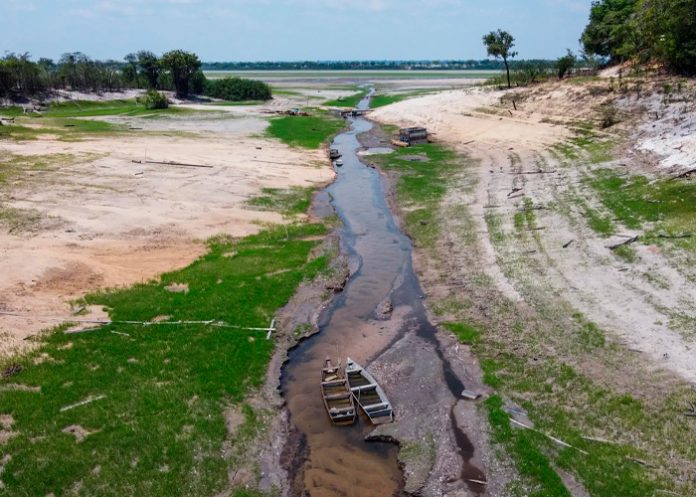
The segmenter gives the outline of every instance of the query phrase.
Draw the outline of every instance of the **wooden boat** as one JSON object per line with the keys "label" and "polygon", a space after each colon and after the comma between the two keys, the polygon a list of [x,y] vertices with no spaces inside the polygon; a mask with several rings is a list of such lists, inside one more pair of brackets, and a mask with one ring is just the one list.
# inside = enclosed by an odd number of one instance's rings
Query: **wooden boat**
{"label": "wooden boat", "polygon": [[331,360],[327,358],[321,373],[322,382],[321,380],[322,395],[325,406],[331,420],[335,425],[349,425],[354,423],[357,416],[357,412],[351,392],[348,388],[348,384],[346,378],[342,375],[339,367],[332,365]]}
{"label": "wooden boat", "polygon": [[393,411],[392,406],[384,392],[369,372],[350,358],[348,358],[346,365],[346,376],[350,389],[355,400],[360,407],[365,413],[373,424],[383,424],[393,422]]}

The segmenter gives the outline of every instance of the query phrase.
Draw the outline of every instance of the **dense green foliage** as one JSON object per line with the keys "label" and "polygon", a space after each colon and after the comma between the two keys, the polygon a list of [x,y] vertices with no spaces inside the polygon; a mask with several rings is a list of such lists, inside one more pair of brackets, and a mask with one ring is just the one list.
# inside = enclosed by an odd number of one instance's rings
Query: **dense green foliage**
{"label": "dense green foliage", "polygon": [[692,75],[696,73],[696,0],[642,0],[639,5],[636,22],[639,55],[645,60],[652,59],[663,62],[676,72]]}
{"label": "dense green foliage", "polygon": [[631,56],[633,52],[633,30],[631,24],[631,19],[634,14],[638,0],[599,0],[592,3],[589,22],[581,37],[585,50],[590,53],[610,58],[615,61],[621,61]]}
{"label": "dense green foliage", "polygon": [[174,87],[178,97],[186,97],[195,90],[191,87],[194,80],[194,75],[200,71],[201,63],[197,55],[193,53],[180,50],[173,50],[164,54],[161,59],[161,65],[168,70],[172,77]]}
{"label": "dense green foliage", "polygon": [[164,94],[157,91],[158,90],[150,89],[144,98],[144,104],[147,109],[165,109],[169,107],[168,103],[167,98]]}
{"label": "dense green foliage", "polygon": [[[13,458],[3,461],[3,495],[67,495],[78,486],[81,494],[96,496],[116,495],[183,496],[218,494],[228,483],[227,475],[241,431],[253,431],[260,422],[249,407],[242,408],[246,421],[231,441],[228,437],[223,412],[226,407],[243,402],[247,393],[262,383],[273,346],[265,332],[206,325],[156,325],[112,324],[88,333],[47,333],[38,351],[14,360],[22,365],[21,372],[0,380],[0,413],[12,416],[15,435],[5,442],[2,449]],[[184,269],[163,275],[160,279],[125,289],[87,296],[87,303],[108,306],[113,320],[215,320],[246,327],[267,327],[276,310],[285,304],[302,280],[313,277],[327,266],[326,256],[312,257],[318,235],[326,234],[324,225],[302,224],[272,229],[238,241],[211,240],[209,253]],[[173,283],[188,285],[188,291],[177,293],[166,290]],[[70,429],[88,434],[79,442]],[[12,385],[27,385],[24,391]],[[87,399],[98,399],[80,406]],[[227,438],[230,447],[222,448]]]}
{"label": "dense green foliage", "polygon": [[582,34],[581,41],[588,53],[607,57],[612,63],[634,58],[641,62],[657,62],[665,65],[672,70],[684,74],[696,74],[696,0],[599,0],[593,2],[588,26]]}
{"label": "dense green foliage", "polygon": [[128,88],[141,88],[165,90],[177,90],[178,96],[185,96],[191,93],[202,94],[206,83],[204,74],[200,69],[200,62],[195,54],[177,50],[166,53],[161,59],[148,50],[126,55],[124,62],[112,61],[95,61],[80,52],[64,54],[57,63],[49,59],[40,59],[36,62],[32,61],[30,55],[9,53],[0,59],[0,98],[17,99],[41,96],[59,89],[64,89],[88,92],[119,91]]}
{"label": "dense green foliage", "polygon": [[575,65],[577,61],[576,57],[571,50],[567,50],[567,54],[559,58],[556,63],[556,67],[557,74],[559,79],[563,79],[563,77],[571,71]]}
{"label": "dense green foliage", "polygon": [[31,96],[53,89],[62,89],[69,88],[82,91],[117,91],[124,87],[125,83],[119,70],[119,64],[112,61],[102,62],[94,61],[82,53],[77,52],[64,54],[56,65],[51,59],[41,59],[37,62],[33,62],[28,54],[19,54],[9,53],[0,60],[0,97]]}
{"label": "dense green foliage", "polygon": [[234,102],[239,101],[265,101],[272,98],[272,92],[270,86],[263,82],[256,80],[244,79],[236,77],[227,77],[222,79],[210,80],[206,80],[204,93],[208,96]]}
{"label": "dense green foliage", "polygon": [[508,86],[509,88],[511,86],[510,75],[510,68],[508,62],[508,58],[514,58],[518,53],[512,50],[514,46],[514,37],[509,33],[500,29],[493,31],[483,36],[483,42],[486,47],[488,55],[493,57],[502,59],[506,69]]}

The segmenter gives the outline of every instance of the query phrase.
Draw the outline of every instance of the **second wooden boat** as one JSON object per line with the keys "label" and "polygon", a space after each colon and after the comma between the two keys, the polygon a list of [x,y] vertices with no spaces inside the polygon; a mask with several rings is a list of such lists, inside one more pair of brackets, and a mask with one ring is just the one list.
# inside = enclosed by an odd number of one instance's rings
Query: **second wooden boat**
{"label": "second wooden boat", "polygon": [[350,390],[355,400],[368,417],[373,424],[383,424],[393,422],[393,411],[392,406],[383,390],[368,371],[350,358],[348,358],[346,364],[346,376]]}

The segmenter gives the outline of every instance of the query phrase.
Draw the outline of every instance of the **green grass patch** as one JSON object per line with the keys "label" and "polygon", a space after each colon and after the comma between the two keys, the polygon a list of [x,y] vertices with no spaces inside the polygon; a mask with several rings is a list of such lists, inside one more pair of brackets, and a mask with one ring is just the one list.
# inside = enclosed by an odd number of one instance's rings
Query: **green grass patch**
{"label": "green grass patch", "polygon": [[368,93],[368,90],[365,89],[352,95],[331,100],[324,102],[324,106],[341,107],[346,107],[355,108],[365,97]]}
{"label": "green grass patch", "polygon": [[[528,486],[534,489],[529,495],[550,496],[569,495],[553,468],[552,464],[576,474],[592,497],[613,497],[617,495],[629,495],[637,497],[650,497],[657,488],[670,489],[669,483],[662,481],[633,460],[645,460],[649,456],[629,444],[593,442],[583,438],[592,427],[609,427],[618,434],[628,430],[650,430],[656,420],[640,401],[628,395],[613,393],[583,377],[567,365],[551,360],[535,364],[508,354],[502,355],[495,361],[489,360],[482,362],[488,383],[495,388],[513,392],[516,399],[528,413],[537,431],[512,428],[501,397],[497,395],[487,399],[486,404],[495,442],[502,444],[513,456],[521,475],[530,479]],[[554,436],[588,453],[587,455],[573,448],[565,448],[551,441],[545,434]]]}
{"label": "green grass patch", "polygon": [[246,204],[258,210],[265,210],[281,212],[293,215],[305,213],[309,209],[314,189],[310,187],[306,188],[300,187],[293,187],[288,189],[272,188],[263,188],[261,195],[251,198]]}
{"label": "green grass patch", "polygon": [[493,433],[493,441],[504,445],[506,449],[514,454],[518,470],[522,476],[531,479],[534,490],[530,493],[530,497],[572,497],[558,475],[551,466],[549,459],[540,448],[546,444],[543,435],[529,430],[512,428],[509,415],[503,410],[503,400],[499,396],[495,395],[488,398],[485,403],[488,413],[488,417]]}
{"label": "green grass patch", "polygon": [[51,104],[43,114],[45,117],[66,118],[91,117],[112,116],[135,116],[150,115],[173,114],[191,112],[189,109],[174,107],[170,107],[166,109],[147,109],[144,104],[140,103],[133,99],[129,100],[87,101],[70,101]]}
{"label": "green grass patch", "polygon": [[[3,453],[12,455],[3,472],[4,495],[65,495],[77,490],[84,495],[132,495],[171,496],[213,495],[226,487],[230,462],[221,447],[227,436],[223,408],[241,403],[250,390],[262,384],[274,343],[261,332],[200,325],[154,325],[112,324],[91,332],[70,335],[57,331],[43,335],[40,349],[12,361],[22,364],[21,372],[0,380],[0,413],[12,415],[15,436],[3,445]],[[317,235],[324,235],[327,229],[318,223],[273,228],[238,241],[220,238],[210,241],[210,252],[182,270],[166,273],[159,279],[124,289],[96,293],[85,297],[85,303],[108,306],[113,320],[215,320],[247,327],[266,327],[277,310],[286,303],[302,280],[310,279],[327,267],[327,256],[312,257]],[[259,429],[254,413],[244,410],[247,421],[232,443]],[[67,429],[76,426],[90,434],[80,442]],[[11,383],[39,387],[40,392],[7,389]],[[173,283],[188,285],[188,292],[175,293],[165,288]],[[104,395],[105,397],[83,405],[74,404]]]}
{"label": "green grass patch", "polygon": [[631,263],[635,262],[638,258],[636,251],[631,246],[625,245],[617,248],[612,251],[618,257],[626,262]]}
{"label": "green grass patch", "polygon": [[11,117],[9,118],[21,116],[24,114],[24,109],[20,106],[8,106],[6,107],[0,107],[0,116],[5,117]]}
{"label": "green grass patch", "polygon": [[600,348],[606,346],[606,341],[603,331],[594,323],[587,320],[582,313],[576,313],[572,316],[580,326],[579,331],[579,338],[581,343],[588,349]]}
{"label": "green grass patch", "polygon": [[696,182],[685,180],[680,181],[664,180],[652,182],[643,176],[633,176],[619,175],[615,170],[607,169],[599,169],[593,173],[593,177],[589,179],[589,183],[599,193],[602,203],[615,215],[617,219],[627,227],[637,229],[641,227],[644,222],[655,223],[660,227],[670,232],[681,227],[693,228],[696,217]]}
{"label": "green grass patch", "polygon": [[312,149],[320,148],[323,144],[340,131],[345,128],[345,121],[326,112],[320,111],[315,111],[309,116],[285,116],[271,119],[267,132],[271,136],[279,139],[289,145],[296,147],[302,147]]}
{"label": "green grass patch", "polygon": [[[398,177],[396,186],[398,199],[405,208],[404,220],[408,231],[417,245],[432,247],[437,240],[439,233],[438,208],[447,191],[446,181],[457,171],[463,167],[463,159],[454,152],[438,144],[432,143],[397,149],[392,154],[373,156],[369,159],[385,170],[397,173]],[[415,161],[411,159],[421,156],[428,161]]]}
{"label": "green grass patch", "polygon": [[446,323],[443,323],[443,327],[456,335],[460,342],[470,345],[477,343],[480,340],[481,334],[480,330],[470,324],[455,322],[450,322]]}
{"label": "green grass patch", "polygon": [[588,206],[585,202],[581,202],[581,207],[587,220],[588,224],[592,230],[601,235],[605,236],[609,236],[615,233],[615,229],[614,224],[610,218],[600,213],[595,209]]}
{"label": "green grass patch", "polygon": [[393,94],[379,94],[372,97],[370,104],[370,108],[378,108],[405,100],[411,98],[425,95],[433,93],[432,90],[417,90],[412,92]]}
{"label": "green grass patch", "polygon": [[25,141],[37,139],[39,135],[49,133],[51,132],[44,129],[24,126],[17,124],[10,125],[6,125],[0,126],[0,139],[9,139],[19,141]]}

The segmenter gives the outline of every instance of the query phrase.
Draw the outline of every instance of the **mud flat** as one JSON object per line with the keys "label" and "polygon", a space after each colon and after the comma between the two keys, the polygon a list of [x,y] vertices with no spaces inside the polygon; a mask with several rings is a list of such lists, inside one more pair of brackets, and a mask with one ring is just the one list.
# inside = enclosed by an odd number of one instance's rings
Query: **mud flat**
{"label": "mud flat", "polygon": [[[123,286],[149,279],[171,269],[185,266],[206,252],[204,239],[222,233],[241,237],[258,231],[264,223],[284,223],[280,213],[256,210],[246,202],[266,188],[311,187],[329,182],[334,177],[319,151],[300,151],[259,135],[267,125],[267,114],[262,114],[263,106],[211,112],[209,105],[199,112],[156,118],[102,118],[113,123],[138,129],[124,133],[92,135],[69,141],[48,135],[32,141],[0,141],[0,151],[9,165],[25,172],[2,188],[2,209],[13,214],[13,228],[0,231],[2,258],[0,262],[0,310],[30,317],[0,316],[1,355],[23,350],[31,344],[23,339],[71,317],[69,301],[98,288]],[[212,166],[207,168],[190,168],[140,162],[145,161],[171,161]],[[288,101],[269,103],[271,110]]]}

